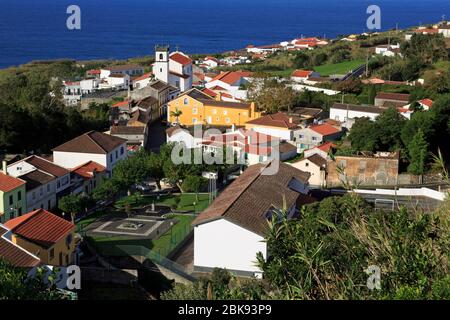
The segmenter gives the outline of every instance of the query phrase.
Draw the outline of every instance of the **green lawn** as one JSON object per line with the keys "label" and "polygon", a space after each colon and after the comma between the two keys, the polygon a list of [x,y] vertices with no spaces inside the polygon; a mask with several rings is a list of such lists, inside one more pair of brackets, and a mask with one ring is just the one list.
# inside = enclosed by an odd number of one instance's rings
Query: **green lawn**
{"label": "green lawn", "polygon": [[273,76],[276,77],[281,77],[286,78],[290,77],[294,69],[290,68],[288,69],[276,71],[269,71],[268,73]]}
{"label": "green lawn", "polygon": [[135,197],[134,195],[120,199],[115,204],[117,208],[122,209],[124,208],[125,204],[129,203],[132,208],[138,208],[143,206],[153,204],[151,203],[167,205],[173,207],[176,203],[176,198],[180,198],[180,201],[177,206],[176,210],[183,211],[194,211],[194,207],[193,203],[196,202],[195,211],[197,212],[201,212],[207,208],[209,204],[209,194],[202,193],[198,194],[199,201],[197,201],[195,194],[187,193],[179,195],[168,195],[160,196],[159,201],[156,196],[143,196]]}
{"label": "green lawn", "polygon": [[343,75],[350,71],[355,69],[365,63],[365,61],[363,60],[354,60],[352,61],[347,61],[339,63],[333,64],[328,64],[320,66],[314,68],[315,71],[320,73],[322,77],[323,76],[327,76],[337,74]]}

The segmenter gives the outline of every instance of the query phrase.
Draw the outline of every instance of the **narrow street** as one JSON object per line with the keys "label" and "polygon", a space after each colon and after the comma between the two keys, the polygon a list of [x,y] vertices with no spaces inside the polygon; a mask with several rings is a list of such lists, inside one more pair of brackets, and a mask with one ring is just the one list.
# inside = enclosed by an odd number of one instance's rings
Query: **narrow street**
{"label": "narrow street", "polygon": [[148,139],[145,148],[148,151],[150,151],[158,153],[161,145],[165,143],[166,143],[166,135],[165,131],[167,127],[161,124],[161,120],[159,119],[149,125]]}

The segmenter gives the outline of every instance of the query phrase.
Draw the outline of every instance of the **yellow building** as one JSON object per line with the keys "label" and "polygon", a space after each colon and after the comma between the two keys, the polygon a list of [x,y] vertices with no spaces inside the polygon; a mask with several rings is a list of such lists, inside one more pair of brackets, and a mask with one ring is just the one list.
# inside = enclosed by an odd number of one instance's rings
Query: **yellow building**
{"label": "yellow building", "polygon": [[196,89],[192,89],[168,103],[168,110],[167,115],[169,123],[177,123],[181,125],[188,126],[199,124],[218,126],[243,126],[247,121],[255,119],[261,116],[261,112],[256,112],[254,102],[248,103],[221,101],[219,94],[215,99],[208,95]]}
{"label": "yellow building", "polygon": [[75,231],[75,226],[74,224],[43,209],[38,209],[17,218],[12,219],[5,223],[6,228],[10,230],[12,234],[12,242],[38,257],[43,264],[55,266],[67,266],[74,263],[75,259],[75,253],[76,245],[74,237]]}

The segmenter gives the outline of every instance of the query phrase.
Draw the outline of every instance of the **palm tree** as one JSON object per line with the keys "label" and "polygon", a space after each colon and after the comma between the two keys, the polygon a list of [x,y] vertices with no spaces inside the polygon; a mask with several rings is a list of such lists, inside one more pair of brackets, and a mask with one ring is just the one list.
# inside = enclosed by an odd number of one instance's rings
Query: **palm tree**
{"label": "palm tree", "polygon": [[179,121],[179,117],[182,115],[182,111],[177,108],[175,111],[171,111],[170,114],[172,117],[176,117],[176,122],[178,125]]}

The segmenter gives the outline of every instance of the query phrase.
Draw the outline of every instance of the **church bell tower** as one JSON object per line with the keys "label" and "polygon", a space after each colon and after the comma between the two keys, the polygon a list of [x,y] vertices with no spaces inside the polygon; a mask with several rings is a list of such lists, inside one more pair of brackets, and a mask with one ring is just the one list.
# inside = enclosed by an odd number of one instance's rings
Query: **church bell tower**
{"label": "church bell tower", "polygon": [[156,79],[169,83],[169,46],[156,46],[155,49],[155,62],[153,66],[153,73]]}

